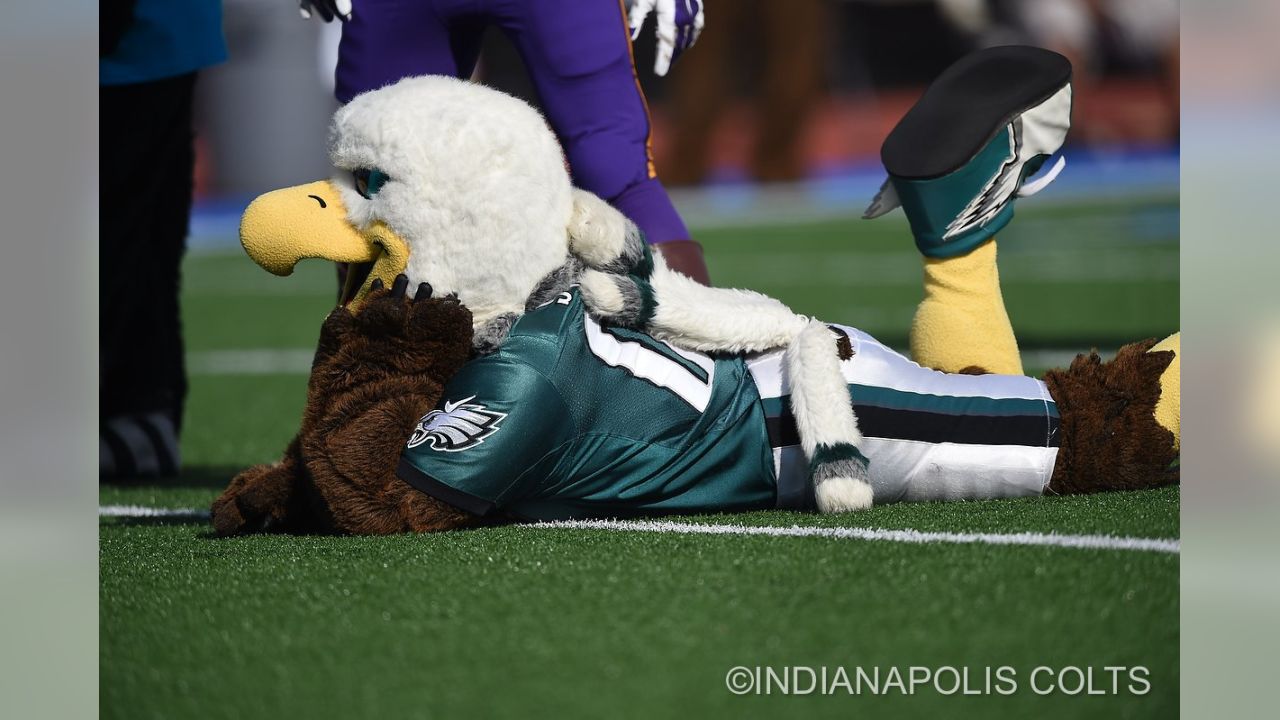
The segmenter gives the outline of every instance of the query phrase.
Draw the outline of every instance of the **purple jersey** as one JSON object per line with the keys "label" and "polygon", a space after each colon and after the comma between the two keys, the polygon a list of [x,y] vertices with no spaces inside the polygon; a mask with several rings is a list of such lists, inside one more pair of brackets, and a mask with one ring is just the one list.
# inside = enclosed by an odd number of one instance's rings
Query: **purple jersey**
{"label": "purple jersey", "polygon": [[350,21],[344,24],[336,76],[336,98],[345,103],[359,93],[385,86],[407,76],[435,74],[469,78],[478,58],[483,30],[493,25],[501,29],[520,53],[551,125],[564,147],[575,184],[600,196],[632,219],[652,242],[689,239],[689,233],[655,174],[652,158],[648,111],[632,58],[629,31],[621,0],[360,0]]}

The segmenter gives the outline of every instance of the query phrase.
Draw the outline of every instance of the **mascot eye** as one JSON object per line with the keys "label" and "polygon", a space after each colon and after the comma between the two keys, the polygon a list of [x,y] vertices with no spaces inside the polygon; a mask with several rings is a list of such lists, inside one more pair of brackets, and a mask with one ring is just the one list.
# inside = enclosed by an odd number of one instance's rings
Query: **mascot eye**
{"label": "mascot eye", "polygon": [[362,196],[367,199],[371,199],[374,194],[375,196],[389,178],[387,174],[377,169],[360,169],[353,172],[356,191]]}

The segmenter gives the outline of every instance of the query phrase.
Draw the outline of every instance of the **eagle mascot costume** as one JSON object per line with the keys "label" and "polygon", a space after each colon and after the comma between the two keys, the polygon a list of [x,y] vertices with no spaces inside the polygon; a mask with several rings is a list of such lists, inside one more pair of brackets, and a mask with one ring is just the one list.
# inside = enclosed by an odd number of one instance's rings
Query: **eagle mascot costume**
{"label": "eagle mascot costume", "polygon": [[287,276],[302,258],[321,258],[349,265],[339,305],[323,322],[301,427],[280,461],[240,472],[212,506],[213,525],[223,536],[263,530],[373,534],[440,531],[500,522],[783,509],[844,513],[892,502],[993,498],[1147,488],[1179,481],[1179,337],[1136,342],[1105,362],[1092,352],[1038,379],[1025,376],[999,287],[995,235],[1012,219],[1015,200],[1043,189],[1064,166],[1046,163],[1062,147],[1071,119],[1071,67],[1060,55],[1032,48],[1004,47],[968,55],[941,75],[886,139],[881,155],[889,176],[866,216],[903,208],[924,262],[924,292],[911,329],[911,360],[856,329],[799,315],[775,299],[751,291],[708,288],[668,268],[632,223],[595,196],[572,187],[557,139],[533,107],[497,91],[445,76],[411,78],[359,96],[335,114],[328,143],[334,178],[261,195],[244,213],[240,237],[249,257],[271,273]]}

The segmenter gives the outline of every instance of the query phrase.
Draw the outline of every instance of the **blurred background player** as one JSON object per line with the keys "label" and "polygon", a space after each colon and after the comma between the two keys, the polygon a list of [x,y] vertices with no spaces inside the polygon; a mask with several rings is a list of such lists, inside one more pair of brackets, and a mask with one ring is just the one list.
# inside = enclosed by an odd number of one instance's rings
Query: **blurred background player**
{"label": "blurred background player", "polygon": [[[739,89],[735,80],[752,71],[759,77],[751,102],[757,128],[749,153],[748,175],[754,180],[765,182],[797,180],[805,174],[799,145],[813,113],[824,100],[831,10],[826,0],[790,0],[786,2],[760,2],[737,0],[716,5],[716,27],[705,36],[697,54],[689,56],[676,79],[671,105],[674,118],[673,149],[663,161],[664,175],[674,185],[698,184],[708,179],[712,140],[726,113],[734,111],[732,101]],[[753,47],[759,67],[752,69],[743,47]]]}
{"label": "blurred background player", "polygon": [[542,108],[565,151],[575,184],[600,196],[632,219],[672,267],[704,283],[710,282],[701,247],[693,239],[658,178],[653,156],[648,105],[637,74],[630,41],[640,33],[647,14],[655,13],[658,43],[654,70],[664,76],[673,61],[697,40],[705,17],[700,0],[635,0],[629,20],[621,0],[302,0],[303,17],[318,15],[327,22],[337,17],[344,21],[337,62],[335,92],[339,103],[407,76],[429,74],[471,78],[479,60],[484,30],[497,26],[518,51]]}
{"label": "blurred background player", "polygon": [[176,474],[180,463],[178,441],[187,389],[179,308],[179,270],[190,218],[194,161],[192,116],[196,71],[222,61],[227,57],[221,29],[221,0],[104,0],[100,7],[100,351],[100,477],[168,476]]}

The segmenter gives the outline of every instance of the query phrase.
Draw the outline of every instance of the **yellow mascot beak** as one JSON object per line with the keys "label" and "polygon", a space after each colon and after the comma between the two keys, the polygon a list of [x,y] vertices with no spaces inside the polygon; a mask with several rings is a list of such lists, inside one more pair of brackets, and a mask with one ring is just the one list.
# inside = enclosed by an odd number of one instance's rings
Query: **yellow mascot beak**
{"label": "yellow mascot beak", "polygon": [[241,220],[240,239],[247,254],[258,264],[275,275],[289,276],[298,262],[307,258],[319,258],[349,264],[346,282],[340,297],[340,305],[358,305],[367,293],[374,279],[380,279],[389,287],[408,264],[409,245],[381,221],[362,231],[350,223],[338,189],[327,180],[268,192],[258,197],[248,206]]}

